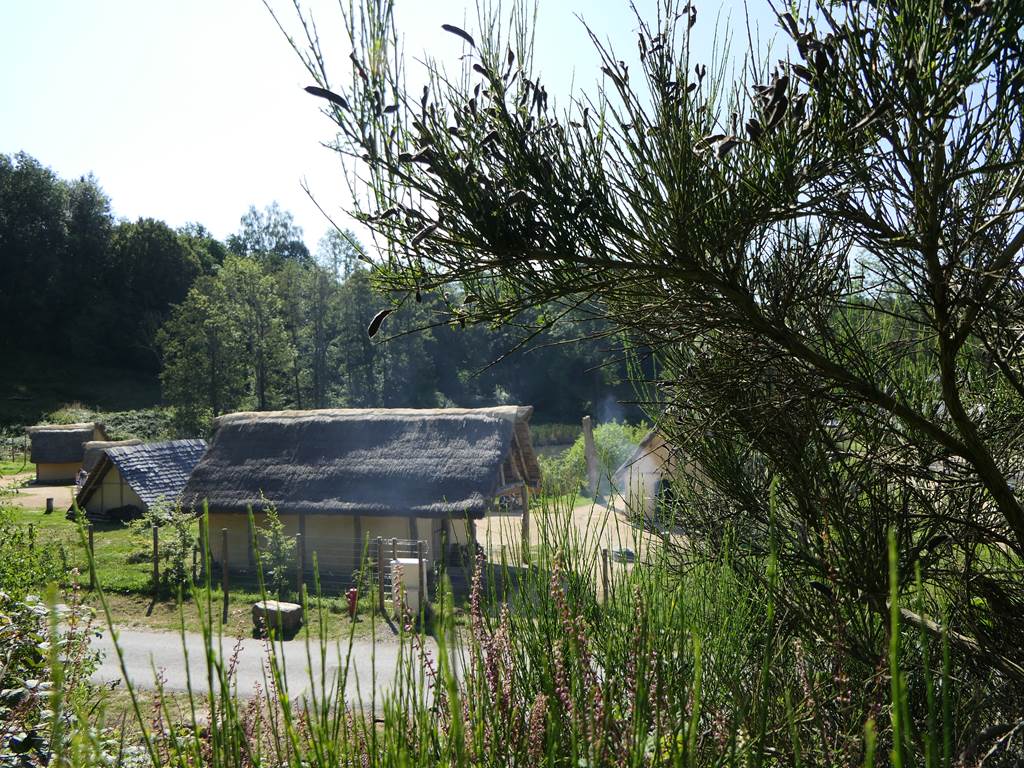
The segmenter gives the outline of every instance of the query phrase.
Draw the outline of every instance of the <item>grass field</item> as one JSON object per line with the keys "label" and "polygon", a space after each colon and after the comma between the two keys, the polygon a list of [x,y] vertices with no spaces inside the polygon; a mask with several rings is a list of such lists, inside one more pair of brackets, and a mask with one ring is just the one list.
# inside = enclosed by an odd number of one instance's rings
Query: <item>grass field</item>
{"label": "grass field", "polygon": [[8,458],[0,459],[0,477],[10,476],[27,472],[35,473],[35,465],[19,456],[12,460]]}
{"label": "grass field", "polygon": [[[119,524],[96,524],[94,528],[94,556],[97,578],[106,595],[117,626],[177,631],[183,616],[187,631],[200,631],[200,615],[192,598],[186,598],[181,612],[175,599],[152,600],[152,579],[151,539]],[[78,569],[80,583],[88,584],[88,559],[79,528],[60,511],[47,515],[44,510],[9,507],[7,511],[13,523],[32,530],[36,540],[62,544],[66,552],[69,567]],[[254,591],[241,589],[229,591],[228,620],[222,627],[227,636],[247,635],[252,631],[251,605],[261,597]],[[326,596],[322,598],[325,617],[324,634],[330,638],[348,634],[350,625],[344,596]],[[220,623],[223,594],[218,586],[214,586],[212,600],[217,609],[215,619]],[[366,595],[360,600],[359,611],[364,615],[372,608],[372,595]],[[366,636],[371,632],[370,621],[357,622],[356,636]],[[84,603],[98,608],[99,604],[96,594],[87,594]],[[312,597],[309,614],[315,617],[320,601]],[[387,625],[378,623],[378,633],[389,631]]]}

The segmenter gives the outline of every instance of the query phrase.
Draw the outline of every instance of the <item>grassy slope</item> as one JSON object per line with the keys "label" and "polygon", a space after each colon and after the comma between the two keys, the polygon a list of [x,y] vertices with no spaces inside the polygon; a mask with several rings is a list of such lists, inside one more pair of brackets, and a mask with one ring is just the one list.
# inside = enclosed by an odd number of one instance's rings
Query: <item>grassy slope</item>
{"label": "grassy slope", "polygon": [[78,363],[71,365],[61,357],[45,354],[11,353],[5,357],[4,365],[0,366],[0,425],[15,426],[33,424],[42,416],[68,403],[79,402],[95,410],[128,410],[152,407],[160,402],[160,388],[156,376],[147,377],[135,371],[128,371],[111,367]]}
{"label": "grassy slope", "polygon": [[[94,547],[97,576],[105,591],[117,626],[177,631],[182,620],[175,600],[162,600],[153,604],[150,592],[152,566],[150,561],[129,562],[148,553],[151,546],[147,537],[132,533],[127,527],[115,524],[94,526]],[[21,526],[33,525],[37,539],[62,543],[66,549],[69,567],[80,569],[82,584],[87,583],[87,559],[77,526],[58,511],[48,515],[42,510],[13,508],[14,521]],[[223,631],[229,636],[248,635],[252,628],[250,611],[253,602],[261,598],[255,593],[242,590],[229,592],[229,617]],[[327,637],[347,636],[349,624],[342,597],[324,597],[325,627]],[[185,602],[184,616],[187,630],[200,631],[200,614],[192,599]],[[213,598],[217,621],[221,617],[222,593],[215,588]],[[356,634],[361,636],[370,634],[370,621],[358,622]],[[359,605],[363,614],[370,609],[369,595]],[[98,607],[98,598],[91,594],[85,602]],[[311,621],[317,610],[311,607]]]}

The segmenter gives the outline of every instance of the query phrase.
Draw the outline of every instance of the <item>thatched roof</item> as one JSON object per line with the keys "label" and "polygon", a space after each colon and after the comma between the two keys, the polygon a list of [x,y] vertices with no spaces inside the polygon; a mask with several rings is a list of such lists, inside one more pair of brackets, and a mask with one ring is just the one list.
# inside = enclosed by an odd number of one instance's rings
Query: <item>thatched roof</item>
{"label": "thatched roof", "polygon": [[133,439],[129,440],[116,441],[92,440],[83,444],[84,454],[82,463],[82,467],[85,472],[90,472],[95,468],[102,456],[105,449],[115,447],[129,445],[138,445],[143,442],[138,439]]}
{"label": "thatched roof", "polygon": [[190,474],[206,450],[206,441],[197,439],[117,446],[105,448],[100,460],[79,491],[76,500],[79,508],[83,508],[102,483],[104,477],[112,467],[116,467],[123,481],[132,488],[147,507],[161,499],[172,503],[179,498]]}
{"label": "thatched roof", "polygon": [[31,444],[31,462],[36,463],[52,464],[82,462],[84,455],[84,443],[99,439],[106,439],[107,435],[103,425],[97,422],[82,423],[62,425],[43,425],[26,428]]}
{"label": "thatched roof", "polygon": [[258,510],[269,500],[280,513],[292,513],[435,517],[482,517],[498,490],[524,481],[536,488],[541,476],[528,431],[532,407],[506,407],[473,409],[388,409],[293,411],[230,414],[217,419],[211,446],[193,473],[184,492],[185,501],[199,506],[206,499],[212,511],[245,513],[249,505]]}

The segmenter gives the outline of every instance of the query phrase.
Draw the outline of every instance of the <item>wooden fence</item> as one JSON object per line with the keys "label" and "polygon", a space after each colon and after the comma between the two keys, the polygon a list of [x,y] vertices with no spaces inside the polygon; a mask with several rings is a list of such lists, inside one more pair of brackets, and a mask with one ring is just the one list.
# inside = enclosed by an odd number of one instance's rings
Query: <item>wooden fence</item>
{"label": "wooden fence", "polygon": [[[391,561],[397,559],[414,559],[418,561],[420,595],[427,595],[434,588],[427,542],[420,540],[377,537],[362,543],[352,540],[329,544],[327,550],[321,543],[314,549],[304,542],[302,534],[295,534],[294,539],[292,586],[298,591],[314,592],[316,583],[322,595],[341,595],[350,587],[373,588],[377,593],[377,607],[385,612],[392,590]],[[193,583],[204,583],[206,562],[211,564],[210,583],[219,583],[225,596],[225,610],[230,589],[257,590],[259,580],[252,545],[239,552],[230,549],[227,529],[212,533],[209,548],[201,535],[192,551],[191,572]],[[152,531],[152,586],[155,597],[159,595],[161,581],[160,528],[154,527]],[[94,526],[90,523],[86,528],[90,560],[95,562]],[[320,552],[326,552],[335,566],[326,570],[318,566]],[[89,582],[91,590],[96,588],[95,569],[90,567]]]}

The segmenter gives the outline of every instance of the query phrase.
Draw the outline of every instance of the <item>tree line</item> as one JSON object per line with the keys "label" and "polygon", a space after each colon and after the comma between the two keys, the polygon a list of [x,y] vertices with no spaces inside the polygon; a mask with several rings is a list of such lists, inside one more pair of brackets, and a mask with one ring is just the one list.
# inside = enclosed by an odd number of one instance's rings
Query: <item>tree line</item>
{"label": "tree line", "polygon": [[580,332],[561,329],[529,338],[529,352],[496,362],[523,342],[553,309],[541,305],[522,312],[517,326],[464,325],[450,319],[445,309],[465,296],[457,282],[406,302],[389,315],[382,331],[371,339],[366,330],[374,315],[391,303],[375,284],[364,247],[350,232],[328,231],[311,254],[292,215],[275,204],[242,215],[238,231],[221,242],[199,223],[174,228],[159,219],[116,220],[109,199],[93,175],[66,181],[28,154],[0,155],[0,267],[6,277],[0,285],[0,304],[7,309],[0,346],[23,353],[44,348],[74,363],[88,361],[115,365],[161,379],[164,403],[174,407],[177,429],[183,434],[203,434],[216,414],[241,409],[480,406],[507,403],[534,404],[542,422],[574,421],[589,411],[605,418],[635,414],[617,403],[631,398],[625,367],[598,332],[582,344],[565,344]]}

